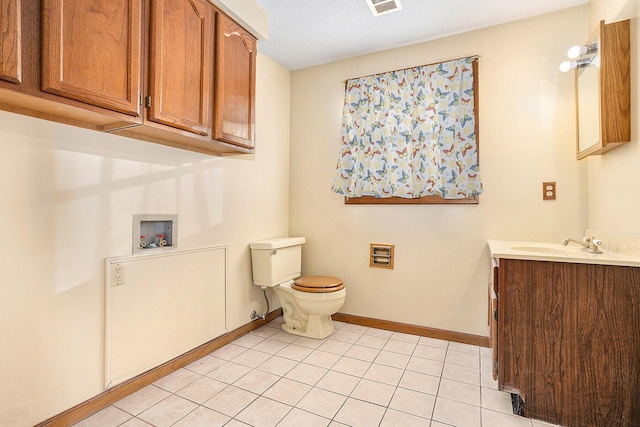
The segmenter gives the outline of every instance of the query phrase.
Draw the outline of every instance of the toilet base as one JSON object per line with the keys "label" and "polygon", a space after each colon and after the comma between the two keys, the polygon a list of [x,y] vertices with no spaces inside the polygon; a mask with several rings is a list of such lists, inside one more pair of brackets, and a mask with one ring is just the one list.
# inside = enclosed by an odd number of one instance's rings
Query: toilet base
{"label": "toilet base", "polygon": [[323,339],[331,335],[334,329],[331,316],[327,315],[309,315],[307,322],[306,329],[298,328],[285,323],[281,326],[284,331],[292,334],[317,339]]}

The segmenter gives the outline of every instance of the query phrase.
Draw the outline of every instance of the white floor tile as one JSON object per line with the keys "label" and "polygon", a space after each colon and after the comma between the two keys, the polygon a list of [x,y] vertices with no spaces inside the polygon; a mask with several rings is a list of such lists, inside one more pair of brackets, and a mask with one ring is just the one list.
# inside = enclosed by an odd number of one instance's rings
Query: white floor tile
{"label": "white floor tile", "polygon": [[450,350],[468,353],[470,354],[479,355],[480,351],[480,347],[472,345],[453,342],[450,342],[448,348]]}
{"label": "white floor tile", "polygon": [[430,375],[438,376],[438,377],[442,375],[444,363],[436,360],[426,359],[419,357],[412,356],[410,359],[406,369],[412,371]]}
{"label": "white floor tile", "polygon": [[231,417],[236,415],[258,397],[258,395],[233,386],[230,386],[225,389],[203,404],[204,406],[222,413]]}
{"label": "white floor tile", "polygon": [[251,371],[251,368],[241,365],[230,362],[226,363],[208,374],[206,376],[214,379],[228,384],[232,384],[246,374]]}
{"label": "white floor tile", "polygon": [[368,370],[372,363],[353,358],[343,357],[335,363],[331,370],[343,373],[361,377]]}
{"label": "white floor tile", "polygon": [[440,383],[440,386],[438,390],[438,397],[441,397],[477,406],[480,406],[481,402],[480,397],[480,386],[470,384],[443,378]]}
{"label": "white floor tile", "polygon": [[334,332],[329,338],[318,340],[289,334],[281,330],[281,317],[131,395],[76,425],[84,427],[159,427],[173,425],[177,427],[207,426],[248,427],[415,427],[551,427],[555,426],[512,415],[510,393],[499,392],[491,374],[491,353],[489,349],[334,321]]}
{"label": "white floor tile", "polygon": [[447,349],[450,342],[443,340],[427,337],[420,337],[419,341],[417,342],[421,345],[425,345],[442,349]]}
{"label": "white floor tile", "polygon": [[486,409],[482,409],[482,427],[532,427],[532,421],[527,418],[493,411]]}
{"label": "white floor tile", "polygon": [[126,422],[120,425],[120,427],[152,427],[151,424],[145,422],[137,418],[131,418]]}
{"label": "white floor tile", "polygon": [[394,332],[386,330],[378,329],[374,328],[370,328],[363,334],[384,338],[390,338],[393,334]]}
{"label": "white floor tile", "polygon": [[372,363],[376,358],[381,350],[356,344],[349,348],[349,349],[345,354],[345,356],[367,361]]}
{"label": "white floor tile", "polygon": [[389,339],[365,334],[357,340],[355,344],[380,350],[385,346]]}
{"label": "white floor tile", "polygon": [[410,359],[410,356],[405,354],[395,353],[386,350],[382,350],[375,359],[375,363],[379,364],[398,368],[405,369]]}
{"label": "white floor tile", "polygon": [[247,334],[232,342],[234,343],[233,344],[247,348],[251,348],[255,346],[257,344],[265,340],[266,339],[257,335],[249,334]]}
{"label": "white floor tile", "polygon": [[301,361],[311,354],[313,351],[313,349],[306,347],[297,345],[294,343],[288,345],[281,350],[277,354],[278,356],[298,361]]}
{"label": "white floor tile", "polygon": [[285,378],[282,378],[266,391],[263,395],[269,398],[291,406],[294,406],[311,390],[312,386]]}
{"label": "white floor tile", "polygon": [[429,394],[398,388],[389,405],[389,408],[421,417],[426,418],[431,418],[433,412],[434,404],[436,400],[435,396]]}
{"label": "white floor tile", "polygon": [[154,385],[170,392],[174,393],[179,390],[192,383],[198,379],[202,377],[202,375],[186,369],[182,368],[160,379],[153,383]]}
{"label": "white floor tile", "polygon": [[327,390],[347,396],[349,396],[361,378],[333,371],[329,371],[316,385],[316,387]]}
{"label": "white floor tile", "polygon": [[124,411],[113,406],[109,406],[78,423],[74,426],[83,427],[116,427],[132,418],[131,414]]}
{"label": "white floor tile", "polygon": [[406,355],[412,355],[415,348],[417,344],[403,341],[398,341],[393,339],[393,337],[384,345],[383,350]]}
{"label": "white floor tile", "polygon": [[257,394],[261,394],[265,392],[281,378],[279,376],[266,372],[254,369],[232,384],[235,386]]}
{"label": "white floor tile", "polygon": [[305,384],[314,385],[326,374],[328,370],[323,368],[303,363],[300,363],[285,375],[285,377],[293,380],[305,383]]}
{"label": "white floor tile", "polygon": [[274,427],[283,419],[292,408],[289,406],[282,403],[271,400],[264,397],[259,397],[235,417],[235,418],[254,427]]}
{"label": "white floor tile", "polygon": [[246,348],[241,346],[230,343],[219,349],[211,353],[210,355],[215,357],[229,361],[245,351],[246,351]]}
{"label": "white floor tile", "polygon": [[428,359],[444,362],[446,354],[446,349],[438,348],[425,345],[418,344],[413,352],[413,356]]}
{"label": "white floor tile", "polygon": [[429,427],[431,424],[431,420],[427,418],[420,417],[406,413],[392,409],[387,409],[387,410],[379,427]]}
{"label": "white floor tile", "polygon": [[333,353],[326,352],[319,350],[315,350],[308,356],[303,360],[304,363],[309,364],[323,368],[328,369],[332,368],[341,357],[340,355]]}
{"label": "white floor tile", "polygon": [[353,344],[345,342],[329,339],[319,346],[318,349],[324,351],[341,355],[345,354]]}
{"label": "white floor tile", "polygon": [[332,392],[318,388],[314,388],[295,406],[304,410],[329,419],[332,419],[340,409],[348,397]]}
{"label": "white floor tile", "polygon": [[419,341],[420,337],[417,335],[410,334],[397,332],[393,332],[391,336],[391,340],[403,341],[409,343],[417,344]]}
{"label": "white floor tile", "polygon": [[380,365],[374,363],[367,371],[363,377],[364,378],[374,381],[376,381],[395,386],[397,386],[404,372],[404,370],[388,366]]}
{"label": "white floor tile", "polygon": [[264,362],[272,356],[270,354],[259,351],[253,349],[249,349],[233,359],[233,363],[235,363],[252,368],[255,368]]}
{"label": "white floor tile", "polygon": [[122,399],[113,405],[133,415],[136,415],[140,413],[168,397],[171,393],[154,385],[150,385]]}
{"label": "white floor tile", "polygon": [[174,424],[173,427],[192,427],[196,426],[219,427],[223,426],[231,419],[229,417],[200,405],[199,407]]}
{"label": "white floor tile", "polygon": [[284,341],[270,338],[268,338],[255,345],[252,349],[258,351],[265,353],[272,354],[272,355],[277,353],[286,347],[289,343]]}
{"label": "white floor tile", "polygon": [[476,369],[480,369],[480,359],[479,355],[475,354],[467,353],[463,352],[455,351],[450,348],[447,352],[445,360],[446,363],[450,363],[468,367]]}
{"label": "white floor tile", "polygon": [[383,406],[388,406],[396,390],[397,387],[365,379],[362,379],[358,384],[351,394],[350,397]]}
{"label": "white floor tile", "polygon": [[227,362],[223,359],[222,359],[208,355],[186,366],[185,369],[195,372],[201,375],[205,375],[211,372],[215,369],[221,366]]}
{"label": "white floor tile", "polygon": [[348,323],[343,325],[340,329],[344,331],[348,331],[357,333],[361,335],[365,333],[369,330],[369,327],[363,326],[362,325],[350,324],[349,325]]}
{"label": "white floor tile", "polygon": [[139,418],[157,427],[168,427],[175,423],[198,407],[196,403],[180,397],[178,396],[172,395],[138,415]]}
{"label": "white floor tile", "polygon": [[192,401],[196,403],[201,404],[208,400],[227,387],[227,384],[218,381],[207,377],[203,377],[176,392],[176,395]]}
{"label": "white floor tile", "polygon": [[258,367],[257,369],[277,375],[283,376],[292,369],[299,363],[293,360],[284,358],[277,356],[273,356]]}
{"label": "white floor tile", "polygon": [[442,372],[442,377],[453,380],[468,383],[474,385],[480,385],[480,373],[479,369],[469,368],[464,366],[447,363],[445,363],[444,368]]}
{"label": "white floor tile", "polygon": [[335,417],[335,420],[350,426],[357,427],[365,427],[378,426],[383,417],[385,412],[385,407],[354,399],[349,398],[342,407]]}
{"label": "white floor tile", "polygon": [[508,414],[513,414],[513,408],[510,393],[486,388],[483,388],[481,397],[482,401],[482,407],[491,410]]}
{"label": "white floor tile", "polygon": [[296,408],[292,409],[278,425],[278,427],[327,427],[331,421],[330,419],[322,417],[312,413]]}
{"label": "white floor tile", "polygon": [[433,416],[433,420],[458,427],[481,427],[481,408],[479,407],[439,397],[436,400]]}
{"label": "white floor tile", "polygon": [[438,392],[439,385],[441,380],[440,376],[434,376],[406,370],[404,373],[398,386],[407,389],[420,392],[431,394],[435,396]]}
{"label": "white floor tile", "polygon": [[362,336],[362,333],[351,332],[343,329],[336,331],[331,337],[333,340],[345,342],[353,344]]}

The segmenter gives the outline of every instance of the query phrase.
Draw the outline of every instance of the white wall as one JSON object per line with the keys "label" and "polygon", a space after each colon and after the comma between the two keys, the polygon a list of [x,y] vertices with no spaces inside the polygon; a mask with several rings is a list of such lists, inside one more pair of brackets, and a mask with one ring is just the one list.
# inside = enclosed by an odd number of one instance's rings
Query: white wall
{"label": "white wall", "polygon": [[640,16],[640,0],[591,0],[590,11],[590,30],[593,31],[601,20],[609,23],[631,18],[631,142],[601,156],[588,157],[589,181],[589,228],[640,235],[640,167],[640,145],[638,141],[639,130],[638,99],[640,84],[640,77],[638,73],[638,56],[640,52],[640,36],[638,20]]}
{"label": "white wall", "polygon": [[[558,241],[570,235],[579,236],[587,224],[586,165],[575,160],[574,82],[572,76],[558,73],[558,65],[565,58],[567,47],[581,42],[588,37],[588,6],[583,6],[551,14],[442,39],[293,72],[291,79],[291,235],[304,235],[308,242],[303,248],[303,274],[333,274],[343,279],[348,289],[346,303],[341,311],[345,313],[487,336],[487,297],[488,258],[487,239]],[[480,162],[485,190],[478,205],[345,206],[341,197],[330,191],[339,145],[344,82],[348,78],[451,59],[479,54],[480,138]],[[370,242],[396,244],[395,270],[374,269],[368,266]],[[542,201],[542,181],[557,181],[557,201]]]}
{"label": "white wall", "polygon": [[100,393],[103,385],[104,291],[103,258],[131,254],[132,215],[136,213],[178,213],[179,247],[183,249],[222,244],[228,244],[227,327],[230,331],[248,322],[251,310],[265,310],[260,289],[252,284],[248,243],[253,240],[286,235],[289,229],[289,98],[290,72],[266,56],[258,55],[257,71],[256,154],[218,158],[30,118],[0,111],[0,195],[3,216],[0,225],[0,256],[4,272],[0,287],[0,426],[31,426]]}

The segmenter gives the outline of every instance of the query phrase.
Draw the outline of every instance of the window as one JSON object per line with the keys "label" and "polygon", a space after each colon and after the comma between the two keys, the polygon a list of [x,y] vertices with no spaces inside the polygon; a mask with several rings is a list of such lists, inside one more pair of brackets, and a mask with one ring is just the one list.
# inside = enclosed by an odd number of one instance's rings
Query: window
{"label": "window", "polygon": [[352,79],[346,82],[341,145],[332,190],[344,196],[347,203],[478,203],[478,197],[482,192],[478,159],[477,78],[477,57],[470,57],[445,62]]}

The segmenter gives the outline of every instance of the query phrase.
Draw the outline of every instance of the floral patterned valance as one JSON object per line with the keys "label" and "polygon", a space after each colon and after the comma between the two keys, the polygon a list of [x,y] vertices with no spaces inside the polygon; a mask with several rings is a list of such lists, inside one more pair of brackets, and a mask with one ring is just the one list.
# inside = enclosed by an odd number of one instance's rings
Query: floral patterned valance
{"label": "floral patterned valance", "polygon": [[332,191],[348,197],[373,196],[378,198],[387,197],[418,198],[429,195],[437,195],[447,199],[458,199],[476,196],[482,193],[477,150],[474,81],[472,62],[478,58],[464,58],[456,60],[352,79],[346,82],[343,114],[342,137]]}

